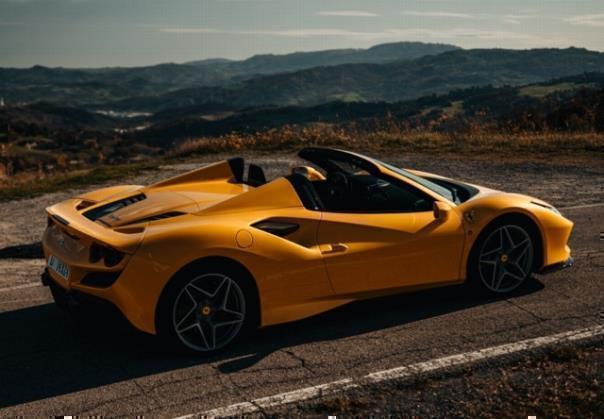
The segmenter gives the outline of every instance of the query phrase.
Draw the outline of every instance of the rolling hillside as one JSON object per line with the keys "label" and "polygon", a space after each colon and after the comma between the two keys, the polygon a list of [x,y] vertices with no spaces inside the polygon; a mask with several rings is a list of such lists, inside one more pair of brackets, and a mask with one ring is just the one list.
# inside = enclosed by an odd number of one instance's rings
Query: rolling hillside
{"label": "rolling hillside", "polygon": [[123,99],[135,96],[153,96],[179,89],[190,88],[196,86],[217,86],[231,81],[248,79],[258,75],[274,74],[287,71],[293,71],[320,66],[354,63],[381,63],[402,59],[411,59],[457,49],[451,45],[410,42],[379,45],[368,49],[352,49],[297,53],[282,55],[259,55],[240,61],[214,59],[182,64],[169,63],[144,67],[120,68],[84,69],[50,68],[38,66],[27,69],[0,68],[0,96],[10,103],[44,101],[53,102],[75,106]]}
{"label": "rolling hillside", "polygon": [[263,106],[311,106],[334,101],[355,102],[394,102],[434,94],[443,94],[455,89],[490,85],[494,86],[517,85],[542,82],[554,78],[569,76],[586,72],[604,72],[604,53],[575,48],[560,49],[507,50],[499,49],[456,50],[411,60],[405,60],[382,64],[349,64],[325,67],[317,67],[300,71],[259,77],[223,86],[209,86],[179,90],[155,97],[137,97],[117,102],[98,104],[98,108],[154,111],[203,105],[209,103],[221,103],[241,108]]}
{"label": "rolling hillside", "polygon": [[409,129],[452,131],[466,129],[471,126],[509,131],[572,130],[604,130],[604,73],[591,73],[552,80],[547,82],[520,86],[487,87],[476,87],[454,90],[444,95],[429,95],[416,99],[391,103],[385,102],[333,102],[310,107],[289,106],[249,109],[238,112],[216,112],[216,105],[186,108],[161,112],[150,118],[150,127],[134,134],[134,139],[160,145],[188,138],[220,136],[231,132],[253,133],[288,125],[302,125],[314,123],[339,124],[355,123],[367,130],[372,130],[376,121],[389,119]]}

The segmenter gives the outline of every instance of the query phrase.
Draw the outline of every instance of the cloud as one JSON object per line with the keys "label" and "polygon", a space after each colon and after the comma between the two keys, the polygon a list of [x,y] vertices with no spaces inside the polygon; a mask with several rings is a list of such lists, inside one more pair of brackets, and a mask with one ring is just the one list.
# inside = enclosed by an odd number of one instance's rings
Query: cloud
{"label": "cloud", "polygon": [[[168,33],[185,34],[192,34],[213,33],[228,33],[228,32],[216,29],[206,28],[193,28],[177,27],[172,28],[159,28],[160,32]],[[145,25],[137,25],[142,27]]]}
{"label": "cloud", "polygon": [[349,17],[375,17],[379,15],[368,11],[354,10],[342,10],[340,11],[322,11],[316,12],[317,15],[324,16]]}
{"label": "cloud", "polygon": [[380,38],[380,32],[361,32],[330,28],[298,29],[270,30],[224,30],[208,28],[192,28],[176,27],[174,28],[161,28],[160,31],[166,33],[189,34],[207,34],[248,35],[262,35],[288,37],[323,37],[327,36],[336,37],[363,38]]}
{"label": "cloud", "polygon": [[227,30],[208,28],[175,27],[171,28],[159,28],[163,33],[188,34],[216,34],[239,35],[256,35],[300,38],[317,37],[336,37],[367,41],[412,39],[419,40],[432,40],[473,39],[507,41],[513,40],[536,44],[544,45],[555,40],[550,38],[546,39],[524,32],[518,32],[499,30],[484,30],[472,28],[462,28],[438,29],[416,28],[402,29],[394,28],[371,32],[329,28],[286,29],[280,30]]}
{"label": "cloud", "polygon": [[581,26],[598,27],[604,27],[604,13],[600,14],[580,15],[562,19],[573,25]]}
{"label": "cloud", "polygon": [[538,19],[543,17],[543,16],[536,14],[508,14],[500,16],[502,17],[499,18],[505,23],[519,25],[517,24],[521,24],[521,21],[531,19]]}
{"label": "cloud", "polygon": [[474,14],[442,11],[404,11],[400,14],[404,16],[425,17],[445,18],[460,19],[477,19],[498,20],[504,23],[518,25],[524,20],[541,18],[544,17],[536,13],[533,9],[532,11],[520,14],[509,14],[479,13]]}
{"label": "cloud", "polygon": [[442,11],[435,11],[431,12],[425,11],[404,11],[400,13],[405,16],[426,17],[443,17],[447,18],[470,19],[474,19],[475,17],[474,15],[463,13],[450,12]]}

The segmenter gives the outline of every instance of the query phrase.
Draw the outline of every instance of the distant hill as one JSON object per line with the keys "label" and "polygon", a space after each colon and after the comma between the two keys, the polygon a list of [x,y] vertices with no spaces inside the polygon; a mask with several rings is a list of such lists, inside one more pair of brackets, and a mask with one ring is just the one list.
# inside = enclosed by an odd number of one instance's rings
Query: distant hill
{"label": "distant hill", "polygon": [[224,117],[210,118],[213,111],[216,116],[216,107],[198,108],[183,108],[180,114],[173,111],[154,114],[150,127],[134,134],[134,139],[165,147],[182,139],[217,136],[233,132],[253,133],[286,125],[303,125],[311,123],[345,124],[355,122],[370,130],[373,122],[389,118],[409,128],[451,131],[467,128],[468,124],[489,128],[526,131],[547,129],[556,130],[604,130],[604,73],[590,73],[557,79],[548,82],[518,86],[487,86],[455,90],[443,95],[431,95],[412,100],[392,103],[334,102],[311,107],[270,107],[240,111]]}
{"label": "distant hill", "polygon": [[53,132],[62,131],[75,132],[85,130],[104,132],[111,132],[120,122],[108,116],[89,112],[84,109],[60,106],[44,102],[40,102],[23,106],[0,108],[0,136],[8,131],[15,132],[22,135],[49,135]]}
{"label": "distant hill", "polygon": [[500,49],[455,50],[411,60],[405,60],[380,64],[347,64],[325,67],[319,67],[293,72],[258,77],[221,86],[208,86],[179,90],[155,97],[137,97],[117,102],[100,104],[98,108],[157,111],[182,107],[198,106],[208,103],[223,103],[230,107],[287,106],[311,106],[334,101],[357,102],[393,102],[410,99],[432,94],[443,94],[455,89],[490,85],[495,86],[528,84],[588,72],[604,72],[604,53],[575,48],[561,49],[506,50]]}
{"label": "distant hill", "polygon": [[[189,147],[191,143],[205,146],[236,147],[239,141],[268,139],[270,147],[280,148],[284,137],[290,146],[299,139],[299,133],[313,132],[321,138],[330,133],[336,138],[350,136],[360,139],[386,132],[395,143],[414,133],[450,133],[456,135],[483,133],[487,138],[492,134],[501,136],[536,133],[573,133],[576,138],[589,138],[596,132],[604,133],[604,73],[586,73],[545,82],[516,86],[486,86],[457,89],[441,95],[432,94],[411,100],[392,102],[332,102],[309,107],[296,106],[264,107],[240,109],[212,102],[162,111],[152,115],[130,115],[126,118],[114,113],[108,115],[47,103],[0,107],[0,172],[10,176],[23,171],[51,172],[78,169],[101,163],[130,162]],[[602,147],[587,141],[588,150],[601,153]]]}
{"label": "distant hill", "polygon": [[64,105],[81,105],[118,100],[136,96],[155,96],[175,90],[203,86],[218,86],[235,80],[240,81],[260,75],[266,75],[315,67],[351,63],[382,63],[393,60],[410,59],[457,49],[454,45],[401,42],[398,43],[378,45],[368,49],[329,50],[314,52],[304,52],[281,55],[258,55],[242,61],[234,61],[222,59],[212,59],[182,64],[170,63],[144,67],[122,68],[78,69],[52,68],[37,66],[27,69],[0,68],[0,96],[11,103],[44,101],[60,103]]}
{"label": "distant hill", "polygon": [[[341,49],[307,52],[299,52],[282,55],[267,54],[263,55],[257,55],[242,61],[223,62],[224,67],[230,74],[243,74],[262,75],[296,71],[316,67],[331,66],[344,64],[367,63],[384,63],[393,61],[414,59],[429,55],[435,55],[448,51],[456,50],[461,48],[452,45],[444,44],[430,44],[418,42],[397,42],[377,45],[367,49]],[[217,60],[203,61],[187,63],[203,67],[215,64]]]}

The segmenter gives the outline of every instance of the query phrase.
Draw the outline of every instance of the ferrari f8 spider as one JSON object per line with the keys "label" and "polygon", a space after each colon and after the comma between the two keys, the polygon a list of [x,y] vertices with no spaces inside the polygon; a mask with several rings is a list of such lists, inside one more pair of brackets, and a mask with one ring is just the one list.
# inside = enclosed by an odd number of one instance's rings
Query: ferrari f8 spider
{"label": "ferrari f8 spider", "polygon": [[548,203],[532,197],[493,190],[425,172],[405,170],[359,154],[335,149],[312,147],[298,152],[307,165],[294,168],[291,173],[268,182],[261,167],[251,164],[246,172],[242,157],[219,162],[149,186],[129,185],[109,187],[86,193],[47,208],[48,224],[42,240],[47,266],[41,278],[61,307],[91,297],[112,303],[137,329],[161,336],[185,348],[201,352],[221,351],[247,330],[305,318],[356,300],[466,282],[490,294],[506,294],[518,288],[534,273],[544,273],[573,265],[567,243],[573,224]]}

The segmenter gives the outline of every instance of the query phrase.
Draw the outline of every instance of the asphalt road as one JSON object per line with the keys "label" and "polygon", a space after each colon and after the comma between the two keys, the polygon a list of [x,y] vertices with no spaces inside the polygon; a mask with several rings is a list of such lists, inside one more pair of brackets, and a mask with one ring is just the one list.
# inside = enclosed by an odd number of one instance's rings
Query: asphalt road
{"label": "asphalt road", "polygon": [[42,266],[37,245],[28,240],[0,248],[0,416],[29,415],[126,415],[177,416],[389,368],[485,347],[604,323],[604,247],[598,235],[604,229],[604,204],[565,210],[564,214],[576,223],[571,243],[576,264],[572,269],[533,279],[522,292],[503,300],[482,299],[469,295],[464,287],[454,287],[355,303],[311,319],[261,330],[245,342],[221,355],[208,358],[178,354],[160,346],[154,338],[134,331],[118,317],[103,313],[92,319],[73,320],[53,305],[48,290],[36,283]]}

